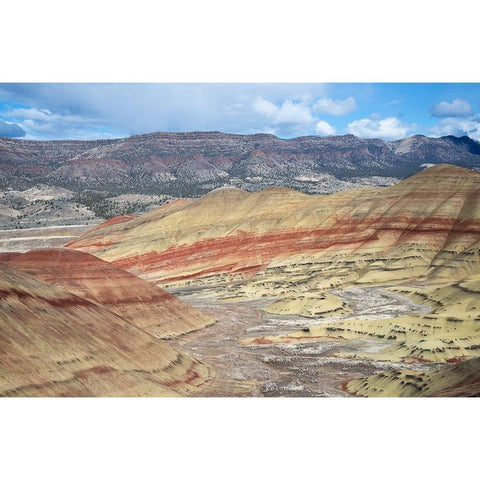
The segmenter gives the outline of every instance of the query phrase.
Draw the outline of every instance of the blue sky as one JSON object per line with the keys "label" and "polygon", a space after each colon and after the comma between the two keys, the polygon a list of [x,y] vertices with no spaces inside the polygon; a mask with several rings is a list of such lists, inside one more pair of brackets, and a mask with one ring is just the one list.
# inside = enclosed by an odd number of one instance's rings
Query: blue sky
{"label": "blue sky", "polygon": [[248,134],[260,132],[271,133],[283,138],[307,135],[337,135],[351,133],[364,138],[377,138],[392,140],[416,134],[431,136],[452,135],[467,135],[480,141],[480,84],[232,84],[97,84],[73,83],[69,84],[0,84],[0,136],[31,139],[86,139],[113,138],[158,131],[212,131]]}

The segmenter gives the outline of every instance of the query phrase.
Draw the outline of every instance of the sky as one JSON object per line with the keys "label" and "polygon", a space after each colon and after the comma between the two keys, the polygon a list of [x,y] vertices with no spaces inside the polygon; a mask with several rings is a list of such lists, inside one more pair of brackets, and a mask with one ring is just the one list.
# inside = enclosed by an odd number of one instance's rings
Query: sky
{"label": "sky", "polygon": [[283,138],[311,135],[340,135],[349,133],[364,138],[379,138],[385,140],[394,140],[417,134],[435,137],[446,135],[462,136],[467,135],[480,142],[480,84],[413,84],[370,84],[364,83],[312,84],[212,83],[138,84],[74,83],[66,84],[0,83],[0,136],[35,140],[116,138],[159,131],[217,131],[242,134],[271,133]]}

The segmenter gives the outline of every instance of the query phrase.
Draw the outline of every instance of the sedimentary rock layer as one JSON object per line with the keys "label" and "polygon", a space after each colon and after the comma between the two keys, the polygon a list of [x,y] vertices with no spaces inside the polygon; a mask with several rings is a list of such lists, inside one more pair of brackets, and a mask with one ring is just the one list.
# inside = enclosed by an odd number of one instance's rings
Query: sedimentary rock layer
{"label": "sedimentary rock layer", "polygon": [[480,358],[474,358],[452,366],[447,366],[431,372],[420,372],[408,370],[397,370],[378,374],[350,381],[346,386],[347,391],[359,396],[386,397],[401,397],[434,396],[453,397],[480,396]]}
{"label": "sedimentary rock layer", "polygon": [[312,196],[281,188],[272,188],[256,193],[249,193],[235,189],[220,189],[194,201],[167,205],[133,220],[96,229],[69,243],[68,247],[88,252],[153,281],[173,286],[197,284],[231,285],[232,281],[243,281],[245,294],[274,294],[322,289],[350,283],[371,284],[398,283],[418,279],[436,282],[462,278],[480,272],[480,173],[449,165],[440,165],[428,169],[392,187],[377,189],[354,190],[326,196]]}
{"label": "sedimentary rock layer", "polygon": [[323,320],[307,329],[281,336],[267,336],[245,339],[245,343],[254,344],[266,343],[271,344],[284,343],[321,342],[326,338],[333,337],[344,340],[369,339],[385,343],[385,347],[362,353],[362,357],[376,360],[413,363],[457,363],[470,358],[479,356],[480,350],[480,276],[476,275],[457,282],[440,286],[429,286],[423,285],[390,287],[389,290],[404,297],[408,297],[417,304],[427,307],[428,312],[420,312],[415,315],[397,316],[390,318],[357,318],[353,316],[344,319],[340,318],[331,321],[322,314]]}
{"label": "sedimentary rock layer", "polygon": [[130,323],[157,337],[164,338],[171,337],[204,327],[212,323],[212,319],[160,288],[122,269],[91,255],[78,251],[66,249],[43,249],[15,255],[5,256],[3,260],[23,273],[32,275],[41,280],[61,287],[74,294],[101,305]]}
{"label": "sedimentary rock layer", "polygon": [[202,364],[168,346],[164,341],[157,339],[99,305],[56,286],[47,283],[0,263],[0,396],[156,396],[183,395],[194,392],[209,377],[208,369]]}
{"label": "sedimentary rock layer", "polygon": [[[381,344],[376,350],[362,352],[362,358],[389,362],[460,363],[478,356],[480,341],[480,173],[448,165],[438,165],[421,172],[392,187],[372,190],[354,190],[321,197],[306,195],[292,190],[275,188],[253,193],[229,189],[217,190],[197,200],[163,208],[119,225],[101,227],[73,242],[70,247],[87,251],[158,283],[176,287],[208,287],[219,296],[266,296],[278,299],[265,309],[274,314],[296,314],[321,319],[317,325],[289,335],[252,337],[242,340],[247,345],[320,342],[332,337],[344,341],[370,339]],[[333,288],[363,287],[371,285],[395,286],[392,292],[410,298],[431,311],[393,318],[360,319],[350,316],[350,306],[330,292]],[[451,385],[460,384],[463,378],[458,369],[450,373]],[[399,386],[392,394],[412,393]],[[378,388],[376,376],[371,388]]]}

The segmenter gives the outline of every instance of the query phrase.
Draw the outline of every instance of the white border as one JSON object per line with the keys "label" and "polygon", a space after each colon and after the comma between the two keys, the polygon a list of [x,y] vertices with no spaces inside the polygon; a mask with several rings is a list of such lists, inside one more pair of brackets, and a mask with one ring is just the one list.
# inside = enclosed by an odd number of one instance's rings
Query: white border
{"label": "white border", "polygon": [[470,0],[405,0],[398,2],[379,0],[337,0],[328,2],[315,0],[246,0],[234,3],[217,0],[162,2],[147,0],[125,1],[85,0],[73,4],[60,0],[2,2],[2,46],[0,77],[5,82],[33,81],[172,82],[185,81],[256,82],[411,82],[475,82],[480,80],[478,64],[478,3]]}
{"label": "white border", "polygon": [[[2,52],[0,60],[0,82],[39,81],[236,81],[284,82],[479,81],[478,54],[478,6],[468,0],[391,2],[376,0],[323,2],[301,0],[266,2],[247,0],[236,3],[210,0],[161,3],[157,1],[113,2],[86,0],[76,3],[54,0],[28,1],[2,3]],[[14,399],[0,399],[0,445],[2,478],[96,479],[125,478],[275,478],[382,478],[441,479],[470,477],[476,470],[476,445],[473,436],[479,428],[477,400],[252,399]]]}
{"label": "white border", "polygon": [[473,399],[299,399],[2,399],[2,431],[0,442],[2,478],[92,479],[146,478],[271,479],[313,478],[408,479],[433,479],[470,478],[477,469],[477,456],[478,402]]}

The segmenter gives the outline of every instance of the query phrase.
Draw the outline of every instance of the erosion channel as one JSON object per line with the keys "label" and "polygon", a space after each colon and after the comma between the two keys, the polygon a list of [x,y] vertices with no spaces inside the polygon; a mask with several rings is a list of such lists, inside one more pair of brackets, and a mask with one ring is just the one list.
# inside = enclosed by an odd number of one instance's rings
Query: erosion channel
{"label": "erosion channel", "polygon": [[[353,313],[347,317],[307,318],[295,315],[276,315],[263,312],[262,308],[270,304],[274,299],[249,299],[226,302],[212,297],[206,297],[202,291],[175,292],[181,299],[215,317],[217,322],[211,326],[179,337],[169,342],[175,347],[210,365],[214,371],[214,378],[205,386],[204,396],[349,396],[341,386],[351,379],[387,370],[402,368],[405,364],[336,356],[340,353],[352,354],[371,351],[389,346],[389,342],[363,339],[356,340],[326,339],[320,342],[286,343],[259,345],[247,345],[240,343],[243,338],[265,335],[279,335],[299,330],[324,321],[332,321],[349,318],[360,318],[374,321],[380,318],[395,317],[408,314],[427,313],[430,307],[416,304],[407,298],[378,287],[338,289],[332,292],[347,301]],[[408,368],[423,370],[438,368],[438,364],[411,364]]]}

